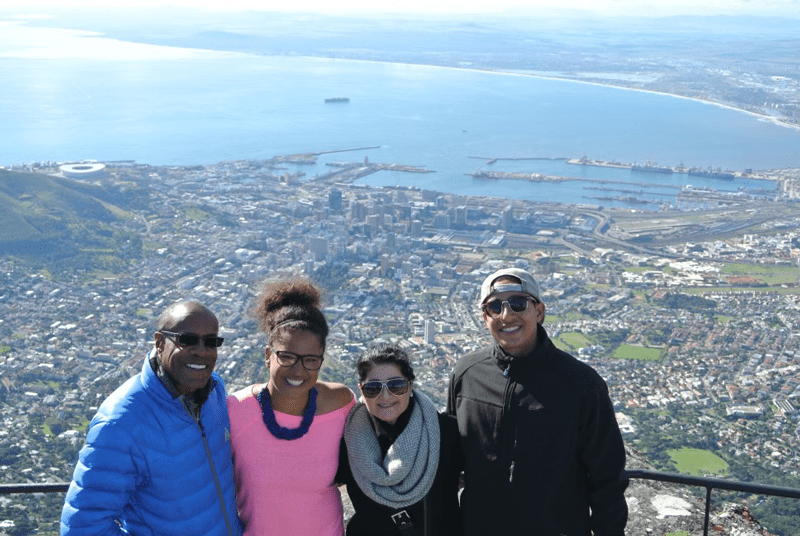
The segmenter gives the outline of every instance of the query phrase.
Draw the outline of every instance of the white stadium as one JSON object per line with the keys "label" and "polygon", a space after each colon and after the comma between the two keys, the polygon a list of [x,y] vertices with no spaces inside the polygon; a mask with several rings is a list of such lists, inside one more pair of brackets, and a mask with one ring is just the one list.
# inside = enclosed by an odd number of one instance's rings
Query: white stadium
{"label": "white stadium", "polygon": [[82,163],[64,164],[59,166],[59,170],[63,173],[65,177],[72,178],[78,178],[85,179],[99,177],[105,175],[105,164],[94,162],[80,162]]}

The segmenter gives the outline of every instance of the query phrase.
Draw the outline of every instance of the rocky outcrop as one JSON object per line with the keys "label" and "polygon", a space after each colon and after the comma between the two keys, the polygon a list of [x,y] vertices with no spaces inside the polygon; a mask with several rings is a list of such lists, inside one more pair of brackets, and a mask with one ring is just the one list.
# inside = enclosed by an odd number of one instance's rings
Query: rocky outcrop
{"label": "rocky outcrop", "polygon": [[[629,517],[626,533],[632,536],[660,536],[677,533],[685,533],[691,536],[703,535],[705,511],[705,489],[641,479],[632,479],[626,494],[629,510]],[[711,511],[708,534],[716,536],[774,536],[761,526],[744,505],[715,502],[716,489],[711,495]],[[645,469],[653,469],[638,452],[628,449],[628,468]]]}

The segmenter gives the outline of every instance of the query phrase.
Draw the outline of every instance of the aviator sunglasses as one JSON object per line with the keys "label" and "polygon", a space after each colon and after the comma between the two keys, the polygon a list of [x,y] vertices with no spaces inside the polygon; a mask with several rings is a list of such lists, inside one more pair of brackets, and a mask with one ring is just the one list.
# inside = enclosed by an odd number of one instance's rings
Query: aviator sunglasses
{"label": "aviator sunglasses", "polygon": [[535,304],[539,302],[536,299],[530,296],[515,295],[506,300],[494,299],[488,301],[482,305],[482,309],[488,316],[492,317],[499,316],[502,312],[504,305],[508,305],[511,310],[515,313],[519,313],[527,310],[529,300]]}
{"label": "aviator sunglasses", "polygon": [[404,378],[395,378],[383,382],[375,380],[369,381],[361,385],[361,391],[364,397],[369,398],[374,398],[381,394],[385,385],[391,394],[398,396],[405,394],[408,390],[409,386],[409,381]]}
{"label": "aviator sunglasses", "polygon": [[163,330],[159,330],[159,332],[174,339],[180,346],[192,347],[198,344],[202,341],[206,348],[218,348],[223,344],[224,338],[215,335],[201,336],[197,334],[185,332],[175,332]]}

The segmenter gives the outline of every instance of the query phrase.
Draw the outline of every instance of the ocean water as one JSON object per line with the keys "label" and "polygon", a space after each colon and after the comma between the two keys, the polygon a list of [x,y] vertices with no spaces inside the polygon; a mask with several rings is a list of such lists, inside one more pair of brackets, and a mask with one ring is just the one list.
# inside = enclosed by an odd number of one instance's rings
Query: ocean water
{"label": "ocean water", "polygon": [[[426,166],[433,174],[381,172],[360,180],[366,184],[416,186],[447,192],[538,200],[573,201],[595,182],[523,183],[516,181],[482,181],[466,175],[479,169],[536,172],[594,179],[679,184],[735,189],[749,186],[680,175],[635,174],[630,171],[569,165],[558,158],[587,158],[741,170],[800,167],[800,130],[783,127],[741,112],[696,101],[657,94],[520,75],[410,65],[296,57],[274,57],[124,44],[96,37],[70,35],[70,43],[81,43],[79,52],[33,54],[22,46],[9,52],[0,39],[0,67],[4,83],[0,95],[0,165],[33,161],[130,160],[157,165],[209,164],[225,160],[264,159],[278,155],[372,147],[378,148],[323,155],[317,165],[292,167],[311,175],[328,171],[327,162],[364,160]],[[348,96],[350,103],[325,104],[325,97]],[[501,160],[489,165],[488,158],[549,158],[557,160]],[[125,50],[114,54],[112,44]]]}

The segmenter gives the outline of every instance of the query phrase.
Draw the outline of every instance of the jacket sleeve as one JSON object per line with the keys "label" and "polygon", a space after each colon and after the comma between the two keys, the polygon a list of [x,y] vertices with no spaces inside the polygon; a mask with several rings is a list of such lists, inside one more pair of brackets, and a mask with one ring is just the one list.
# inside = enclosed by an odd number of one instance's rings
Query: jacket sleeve
{"label": "jacket sleeve", "polygon": [[122,426],[113,423],[99,422],[92,425],[87,436],[86,445],[82,448],[66,498],[61,517],[61,536],[107,536],[128,534],[122,530],[118,521],[129,503],[133,492],[139,484],[140,475],[144,474],[138,466],[144,462],[127,430]]}
{"label": "jacket sleeve", "polygon": [[588,496],[591,509],[591,527],[595,536],[624,536],[628,513],[627,504],[623,495],[629,482],[623,475],[625,464],[625,453],[624,444],[616,420],[613,407],[604,381],[599,379],[600,385],[590,399],[591,406],[588,410],[588,420],[583,431],[581,458],[588,471]]}
{"label": "jacket sleeve", "polygon": [[455,373],[453,372],[450,376],[446,406],[445,413],[452,416],[456,417],[455,382]]}
{"label": "jacket sleeve", "polygon": [[463,519],[459,504],[459,491],[461,487],[461,475],[464,465],[463,457],[460,446],[458,426],[454,416],[444,415],[440,420],[440,432],[442,436],[442,445],[447,445],[447,449],[440,452],[440,456],[445,456],[448,470],[444,475],[443,490],[442,518],[449,529],[448,534],[458,535],[463,534]]}
{"label": "jacket sleeve", "polygon": [[341,439],[339,450],[339,456],[337,472],[334,478],[334,482],[337,486],[344,485],[350,485],[354,483],[348,457],[346,444],[344,438]]}

